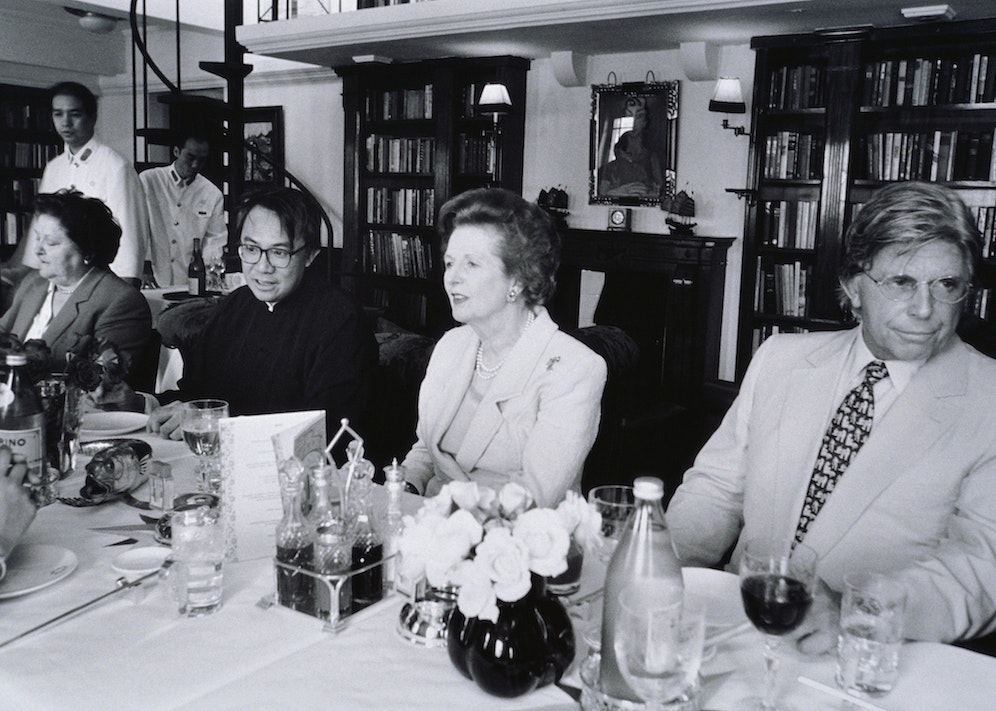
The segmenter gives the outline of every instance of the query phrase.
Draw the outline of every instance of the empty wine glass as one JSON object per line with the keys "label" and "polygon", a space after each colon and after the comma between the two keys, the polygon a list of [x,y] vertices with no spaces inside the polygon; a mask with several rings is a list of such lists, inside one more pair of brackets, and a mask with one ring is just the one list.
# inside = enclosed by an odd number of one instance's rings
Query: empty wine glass
{"label": "empty wine glass", "polygon": [[765,634],[765,689],[763,698],[753,697],[742,702],[739,708],[767,711],[792,708],[778,705],[775,696],[778,661],[776,654],[782,636],[796,629],[802,622],[812,602],[817,556],[811,548],[800,544],[794,547],[792,538],[760,538],[747,541],[740,563],[739,571],[742,597],[746,614],[754,626]]}
{"label": "empty wine glass", "polygon": [[201,399],[183,403],[181,426],[186,444],[197,458],[197,474],[199,478],[201,492],[217,493],[220,487],[220,469],[218,457],[220,451],[219,420],[229,416],[228,403],[222,400],[212,399]]}
{"label": "empty wine glass", "polygon": [[701,603],[690,599],[683,601],[681,588],[664,586],[657,580],[630,584],[621,591],[619,613],[615,635],[615,650],[620,672],[631,689],[645,702],[648,709],[680,709],[697,707],[698,674],[701,663],[704,638],[704,609]]}

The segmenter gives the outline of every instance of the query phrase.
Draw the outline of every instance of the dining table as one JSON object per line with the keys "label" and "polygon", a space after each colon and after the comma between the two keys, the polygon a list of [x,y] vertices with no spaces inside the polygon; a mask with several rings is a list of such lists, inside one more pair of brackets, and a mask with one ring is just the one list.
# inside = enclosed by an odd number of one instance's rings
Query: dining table
{"label": "dining table", "polygon": [[[136,587],[122,591],[0,649],[0,711],[120,709],[374,709],[378,711],[422,709],[526,709],[565,711],[579,708],[579,664],[588,652],[589,633],[599,621],[605,564],[599,556],[587,556],[578,593],[564,599],[575,626],[578,654],[562,681],[511,700],[488,695],[454,669],[445,647],[429,649],[404,640],[395,628],[407,596],[390,591],[383,600],[351,616],[333,632],[319,619],[271,603],[276,584],[272,558],[225,562],[222,609],[194,619],[180,615],[163,582],[154,576]],[[77,561],[70,575],[23,595],[6,596],[0,582],[0,643],[117,587],[113,560],[124,551],[159,545],[139,514],[152,514],[120,500],[96,506],[76,507],[58,502],[42,508],[20,545],[66,548]],[[945,644],[909,643],[903,646],[901,676],[892,693],[873,702],[888,711],[915,709],[991,709],[996,693],[996,659]],[[736,709],[743,695],[761,691],[763,636],[743,625],[708,654],[702,668],[701,709]],[[834,657],[806,657],[783,644],[779,692],[801,710],[846,709],[846,703],[795,681],[801,675],[833,687]],[[177,494],[195,490],[194,458],[184,444],[142,432],[125,435],[145,440],[153,447],[153,458],[171,465]],[[725,583],[722,591],[711,591],[710,606],[741,606],[735,587]],[[76,495],[85,475],[79,470],[61,482],[63,496]],[[405,511],[416,511],[420,498],[406,495]],[[147,499],[147,484],[133,492],[136,500]],[[375,487],[375,502],[384,497],[380,487]]]}

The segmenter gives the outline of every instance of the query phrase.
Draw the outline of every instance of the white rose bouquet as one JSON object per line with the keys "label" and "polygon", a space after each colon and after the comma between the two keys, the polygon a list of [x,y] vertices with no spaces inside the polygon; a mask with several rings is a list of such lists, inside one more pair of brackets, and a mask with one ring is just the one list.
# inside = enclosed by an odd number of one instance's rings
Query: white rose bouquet
{"label": "white rose bouquet", "polygon": [[563,573],[567,567],[567,556],[572,535],[579,544],[589,547],[600,542],[601,516],[575,492],[569,492],[557,509],[535,508],[531,493],[519,484],[509,482],[498,492],[471,482],[450,482],[434,497],[427,499],[416,515],[404,517],[405,528],[399,543],[401,575],[413,580],[424,576],[433,587],[459,586],[458,607],[465,616],[498,621],[497,601],[514,602],[523,598],[531,588],[531,573],[550,578]]}

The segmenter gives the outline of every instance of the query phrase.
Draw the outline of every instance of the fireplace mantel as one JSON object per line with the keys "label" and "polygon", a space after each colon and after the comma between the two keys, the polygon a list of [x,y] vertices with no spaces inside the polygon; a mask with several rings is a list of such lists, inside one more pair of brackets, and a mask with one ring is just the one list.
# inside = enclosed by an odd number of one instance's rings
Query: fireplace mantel
{"label": "fireplace mantel", "polygon": [[605,284],[594,315],[596,324],[621,326],[637,342],[641,352],[639,374],[649,382],[663,386],[665,396],[673,402],[688,403],[698,395],[704,382],[717,378],[727,250],[735,239],[728,237],[680,237],[656,234],[576,229],[569,229],[563,232],[562,254],[556,295],[550,307],[551,313],[564,330],[578,327],[581,271],[591,270],[605,273]]}

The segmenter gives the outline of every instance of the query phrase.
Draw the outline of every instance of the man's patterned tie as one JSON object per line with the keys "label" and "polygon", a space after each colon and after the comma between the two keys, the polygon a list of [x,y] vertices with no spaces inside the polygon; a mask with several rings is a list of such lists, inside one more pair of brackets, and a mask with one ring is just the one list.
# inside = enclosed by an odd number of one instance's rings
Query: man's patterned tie
{"label": "man's patterned tie", "polygon": [[882,361],[873,361],[866,366],[863,380],[846,395],[836,412],[823,438],[806,495],[795,535],[796,542],[801,542],[810,526],[834,488],[838,479],[869,435],[874,417],[874,384],[888,376],[887,368]]}

